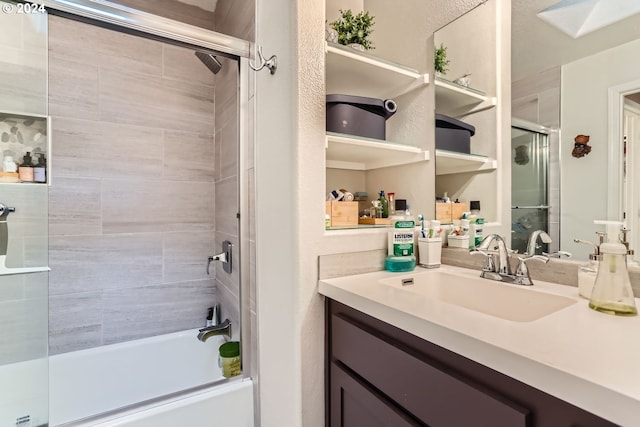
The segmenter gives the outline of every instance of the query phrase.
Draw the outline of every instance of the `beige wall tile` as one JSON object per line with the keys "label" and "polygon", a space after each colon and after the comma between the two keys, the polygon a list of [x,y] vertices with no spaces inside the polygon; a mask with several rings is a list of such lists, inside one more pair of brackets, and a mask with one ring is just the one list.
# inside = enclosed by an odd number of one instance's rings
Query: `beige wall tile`
{"label": "beige wall tile", "polygon": [[103,302],[104,306],[103,321],[104,343],[108,344],[167,333],[202,327],[205,321],[208,307],[213,306],[216,300],[214,280],[199,280],[159,286],[144,287],[122,290],[112,290],[103,292]]}
{"label": "beige wall tile", "polygon": [[139,74],[129,74],[101,69],[99,76],[100,81],[99,90],[100,119],[108,122],[132,124],[141,126],[179,130],[201,133],[212,133],[214,112],[214,89],[207,86],[187,83],[175,80]]}
{"label": "beige wall tile", "polygon": [[221,181],[216,184],[215,199],[215,231],[237,236],[238,234],[238,221],[236,216],[238,212],[238,182],[236,177],[232,177]]}
{"label": "beige wall tile", "polygon": [[117,233],[183,231],[213,230],[214,222],[214,189],[212,183],[168,181],[140,181],[118,180],[103,180],[102,205],[103,231],[106,234]]}
{"label": "beige wall tile", "polygon": [[60,118],[53,121],[53,137],[56,145],[53,151],[54,177],[73,177],[77,179],[82,177],[99,178],[132,178],[161,179],[163,171],[163,131],[159,129],[67,118]]}
{"label": "beige wall tile", "polygon": [[102,69],[110,69],[128,73],[143,73],[149,75],[161,76],[162,70],[162,44],[157,41],[134,36],[72,20],[54,16],[50,16],[49,23],[49,56],[62,58],[74,62],[95,65]]}
{"label": "beige wall tile", "polygon": [[50,55],[49,66],[49,114],[57,117],[51,122],[55,130],[58,117],[72,117],[76,119],[84,119],[97,120],[99,115],[98,104],[98,67],[94,64],[82,62],[69,61],[65,58]]}
{"label": "beige wall tile", "polygon": [[65,235],[94,235],[101,234],[102,230],[101,201],[101,182],[97,179],[56,177],[54,184],[50,187],[49,200],[49,232],[50,236]]}
{"label": "beige wall tile", "polygon": [[162,283],[162,237],[160,233],[137,233],[106,236],[51,236],[50,241],[50,294],[55,295],[134,287]]}
{"label": "beige wall tile", "polygon": [[49,340],[50,354],[56,354],[98,346],[103,344],[102,333],[103,310],[101,292],[85,292],[72,294],[52,296],[49,300]]}
{"label": "beige wall tile", "polygon": [[210,232],[176,232],[163,234],[163,261],[164,269],[163,282],[167,283],[192,280],[205,280],[214,277],[214,263],[212,263],[210,271],[211,275],[207,276],[206,271],[207,257],[221,252],[214,248],[214,240],[215,236],[213,231]]}
{"label": "beige wall tile", "polygon": [[214,74],[196,57],[194,50],[176,46],[166,45],[163,45],[164,52],[163,65],[163,76],[168,78],[210,86],[215,86],[216,79]]}
{"label": "beige wall tile", "polygon": [[212,134],[197,134],[189,132],[173,131],[165,131],[164,136],[164,170],[163,174],[165,179],[213,182],[215,180],[216,164],[214,138]]}
{"label": "beige wall tile", "polygon": [[369,251],[356,252],[341,254],[323,255],[319,257],[319,280],[326,279],[383,270],[385,258],[387,254],[387,250],[371,250]]}

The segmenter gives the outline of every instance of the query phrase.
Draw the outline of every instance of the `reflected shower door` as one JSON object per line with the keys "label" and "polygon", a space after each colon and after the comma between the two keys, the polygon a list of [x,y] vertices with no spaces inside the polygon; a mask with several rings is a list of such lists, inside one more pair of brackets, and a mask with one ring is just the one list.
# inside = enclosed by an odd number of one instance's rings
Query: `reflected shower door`
{"label": "reflected shower door", "polygon": [[[512,248],[520,253],[526,252],[528,239],[533,231],[538,230],[549,232],[549,199],[548,195],[549,167],[549,150],[548,135],[519,127],[512,127],[512,162],[511,166],[512,174],[512,237],[511,242]],[[535,253],[549,252],[547,245],[540,243]]]}
{"label": "reflected shower door", "polygon": [[35,180],[12,172],[14,162],[22,162],[26,154],[36,160],[41,156],[49,157],[49,139],[47,111],[47,13],[31,4],[0,1],[0,134],[0,208],[0,426],[47,426],[49,421],[48,378],[48,186],[43,174],[38,176],[37,182],[20,182]]}

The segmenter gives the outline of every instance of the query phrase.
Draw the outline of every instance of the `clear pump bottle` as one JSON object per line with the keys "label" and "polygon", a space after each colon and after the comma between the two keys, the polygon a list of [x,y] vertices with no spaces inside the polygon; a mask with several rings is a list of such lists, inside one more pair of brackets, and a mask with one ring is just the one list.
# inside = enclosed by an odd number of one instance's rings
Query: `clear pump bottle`
{"label": "clear pump bottle", "polygon": [[637,309],[626,265],[627,247],[619,241],[619,233],[622,223],[614,221],[593,221],[597,224],[603,224],[607,226],[607,241],[599,246],[602,257],[589,303],[589,307],[603,313],[622,316],[637,316]]}

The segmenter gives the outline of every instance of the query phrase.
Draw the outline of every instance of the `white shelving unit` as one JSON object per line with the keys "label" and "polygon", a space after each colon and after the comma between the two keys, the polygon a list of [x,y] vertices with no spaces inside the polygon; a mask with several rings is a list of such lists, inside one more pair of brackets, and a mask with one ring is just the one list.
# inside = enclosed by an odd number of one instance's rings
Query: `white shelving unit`
{"label": "white shelving unit", "polygon": [[430,152],[417,147],[393,142],[333,133],[326,133],[326,167],[331,168],[366,171],[386,167],[428,161],[430,157]]}
{"label": "white shelving unit", "polygon": [[478,172],[495,170],[497,167],[497,160],[485,156],[461,153],[437,149],[436,152],[436,175],[444,175],[467,172]]}
{"label": "white shelving unit", "polygon": [[489,97],[484,93],[471,88],[468,88],[438,77],[434,80],[436,96],[436,112],[454,117],[459,117],[492,108],[496,106],[497,102],[496,97]]}
{"label": "white shelving unit", "polygon": [[429,84],[429,75],[392,62],[383,60],[357,50],[332,43],[325,42],[326,62],[326,78],[327,94],[345,94],[385,99],[397,97]]}

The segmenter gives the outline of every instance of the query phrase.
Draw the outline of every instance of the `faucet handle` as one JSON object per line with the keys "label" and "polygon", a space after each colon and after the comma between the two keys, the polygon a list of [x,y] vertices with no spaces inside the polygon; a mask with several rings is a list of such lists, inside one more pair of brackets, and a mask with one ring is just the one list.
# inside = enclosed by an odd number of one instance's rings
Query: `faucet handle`
{"label": "faucet handle", "polygon": [[492,254],[486,252],[481,250],[475,249],[474,249],[470,251],[471,256],[472,255],[478,254],[486,256],[485,257],[485,261],[483,267],[483,271],[494,272],[496,271],[495,264]]}
{"label": "faucet handle", "polygon": [[571,258],[572,254],[568,252],[564,251],[556,251],[558,252],[549,253],[543,252],[542,255],[543,255],[550,258],[558,258],[560,259],[564,257],[565,258]]}
{"label": "faucet handle", "polygon": [[549,262],[549,258],[547,256],[539,255],[531,255],[533,256],[522,257],[518,257],[519,262],[516,271],[515,275],[521,285],[533,285],[530,276],[526,263],[530,260],[536,260],[545,263]]}

